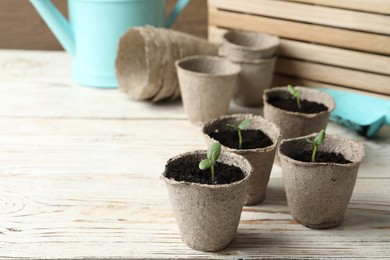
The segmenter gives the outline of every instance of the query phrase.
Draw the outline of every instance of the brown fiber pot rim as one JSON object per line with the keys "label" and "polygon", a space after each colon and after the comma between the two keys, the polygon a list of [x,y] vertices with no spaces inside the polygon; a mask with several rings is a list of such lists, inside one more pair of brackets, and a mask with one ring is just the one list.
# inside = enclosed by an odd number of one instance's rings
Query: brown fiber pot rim
{"label": "brown fiber pot rim", "polygon": [[[228,77],[240,74],[241,69],[239,65],[235,64],[224,57],[219,56],[203,55],[196,55],[177,60],[175,64],[176,69],[188,74],[200,77]],[[198,66],[198,68],[205,69],[204,63],[209,63],[209,67],[216,70],[215,72],[209,71],[199,71],[199,69],[194,69],[190,66]]]}
{"label": "brown fiber pot rim", "polygon": [[[241,169],[245,176],[244,178],[238,181],[231,183],[227,184],[223,184],[213,185],[196,183],[183,181],[177,181],[173,179],[170,179],[165,176],[166,172],[165,170],[160,177],[160,179],[167,183],[171,185],[188,185],[196,187],[210,189],[212,190],[225,189],[229,187],[233,187],[239,185],[244,182],[246,182],[253,172],[253,168],[249,161],[242,156],[234,153],[228,152],[221,152],[221,157],[216,161],[223,163],[236,166]],[[173,157],[168,160],[167,164],[171,163],[176,160],[183,159],[186,157],[196,156],[197,155],[202,155],[205,159],[207,156],[207,150],[196,150],[194,151],[186,152]],[[240,162],[239,165],[229,164],[228,161],[233,158]]]}
{"label": "brown fiber pot rim", "polygon": [[301,91],[302,93],[304,92],[308,94],[319,94],[325,96],[329,99],[330,103],[318,102],[320,103],[327,106],[329,108],[325,111],[322,111],[318,113],[312,113],[310,114],[298,112],[294,112],[278,108],[269,103],[268,100],[269,94],[271,94],[285,92],[289,93],[287,87],[283,86],[284,87],[276,87],[269,89],[264,90],[263,99],[264,104],[266,104],[279,111],[288,115],[289,115],[306,118],[313,118],[318,116],[324,114],[332,112],[335,108],[336,105],[334,100],[332,96],[328,94],[323,91],[307,87],[297,86],[295,86],[296,89]]}
{"label": "brown fiber pot rim", "polygon": [[[274,48],[280,43],[279,37],[273,35],[262,33],[255,32],[233,31],[229,31],[225,33],[224,32],[223,37],[224,43],[226,44],[231,48],[239,50],[256,51],[265,51],[270,50]],[[255,39],[260,40],[266,39],[268,44],[268,46],[261,46],[263,45],[256,46],[252,46],[242,45],[231,41],[230,37],[235,35],[236,36],[237,36]]]}
{"label": "brown fiber pot rim", "polygon": [[256,120],[258,122],[266,122],[273,128],[272,131],[276,133],[277,137],[274,138],[263,131],[263,128],[250,128],[250,125],[248,129],[261,130],[272,140],[273,144],[269,146],[261,148],[247,149],[236,149],[225,146],[221,144],[226,150],[226,151],[235,153],[240,154],[244,154],[248,152],[265,152],[272,151],[278,144],[278,140],[280,136],[280,130],[276,124],[258,115],[250,114],[234,114],[230,115],[225,115],[215,119],[213,119],[205,123],[202,127],[202,133],[208,138],[212,141],[219,141],[210,137],[206,131],[207,127],[212,127],[213,125],[218,123],[221,121],[225,121],[233,120],[239,118],[245,118],[249,117],[253,120]]}
{"label": "brown fiber pot rim", "polygon": [[275,55],[273,56],[268,58],[264,58],[253,60],[235,59],[237,58],[228,57],[228,59],[232,62],[236,64],[253,64],[255,65],[260,64],[267,63],[271,61],[276,59],[277,57],[277,55]]}
{"label": "brown fiber pot rim", "polygon": [[[285,146],[290,144],[293,142],[302,142],[307,143],[306,139],[310,138],[314,138],[318,133],[314,133],[309,135],[294,138],[284,139],[282,140],[278,148],[278,153],[281,158],[282,159],[294,165],[306,167],[328,167],[332,165],[344,168],[351,168],[356,166],[360,164],[363,160],[365,156],[364,149],[364,145],[362,144],[346,138],[334,135],[326,134],[325,141],[330,138],[334,140],[338,140],[344,142],[346,142],[354,146],[357,150],[357,158],[354,160],[350,160],[350,158],[345,158],[353,162],[345,164],[326,162],[304,162],[296,160],[283,153]],[[332,150],[333,152],[337,152],[345,156],[345,152]],[[319,146],[319,151],[321,151],[321,146]]]}

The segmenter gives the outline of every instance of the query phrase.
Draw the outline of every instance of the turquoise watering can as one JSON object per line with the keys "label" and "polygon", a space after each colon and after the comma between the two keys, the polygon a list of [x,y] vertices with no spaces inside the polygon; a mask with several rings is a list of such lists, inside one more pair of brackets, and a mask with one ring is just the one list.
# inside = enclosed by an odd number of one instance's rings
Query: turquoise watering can
{"label": "turquoise watering can", "polygon": [[115,75],[115,61],[118,43],[120,38],[130,27],[141,26],[148,24],[157,27],[170,27],[177,17],[190,0],[179,0],[168,18],[164,22],[165,0],[68,0],[69,17],[69,21],[60,13],[50,0],[30,0],[30,1],[47,24],[64,48],[73,57],[72,72],[73,80],[82,85],[97,87],[103,87],[114,88],[118,86]]}

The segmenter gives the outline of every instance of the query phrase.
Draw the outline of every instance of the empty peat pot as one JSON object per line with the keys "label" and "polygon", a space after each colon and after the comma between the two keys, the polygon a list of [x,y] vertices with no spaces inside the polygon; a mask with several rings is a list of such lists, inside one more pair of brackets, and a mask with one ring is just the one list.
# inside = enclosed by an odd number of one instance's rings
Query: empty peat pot
{"label": "empty peat pot", "polygon": [[232,98],[238,75],[240,71],[240,66],[231,62],[226,58],[215,56],[201,56],[192,56],[179,60],[175,63],[177,70],[181,94],[184,108],[190,121],[195,124],[201,124],[219,116],[227,114],[230,101]]}
{"label": "empty peat pot", "polygon": [[238,81],[235,88],[233,101],[238,105],[254,107],[255,106],[261,106],[263,103],[262,97],[265,89],[270,88],[272,82],[276,58],[276,56],[273,57],[255,60],[237,60],[230,58],[228,59],[239,66],[240,64],[241,71],[238,77]]}
{"label": "empty peat pot", "polygon": [[227,57],[240,60],[254,60],[268,58],[274,56],[276,52],[279,45],[279,37],[267,34],[255,32],[233,31],[227,31],[223,36],[223,42],[222,46],[223,52]]}
{"label": "empty peat pot", "polygon": [[[202,184],[185,181],[178,181],[169,177],[174,170],[179,171],[183,171],[183,175],[188,175],[188,170],[183,165],[197,168],[201,160],[206,158],[206,151],[195,151],[182,154],[170,159],[161,178],[166,184],[174,214],[179,227],[182,240],[191,248],[202,251],[218,251],[224,249],[233,239],[236,233],[242,210],[244,199],[248,184],[248,180],[252,173],[253,169],[249,162],[243,157],[234,153],[222,152],[217,162],[225,165],[238,167],[243,172],[243,179],[227,184]],[[216,165],[215,172],[216,178],[220,173]]]}
{"label": "empty peat pot", "polygon": [[322,91],[305,87],[294,87],[301,92],[301,100],[312,102],[324,106],[323,110],[319,112],[306,113],[303,111],[293,112],[295,111],[289,111],[278,107],[273,103],[279,100],[283,103],[288,99],[294,99],[286,87],[278,87],[270,89],[264,91],[263,99],[264,105],[264,118],[265,118],[277,124],[280,128],[281,135],[282,139],[297,137],[306,135],[326,129],[331,111],[333,111],[335,107],[335,103],[332,97],[328,94]]}
{"label": "empty peat pot", "polygon": [[332,152],[341,154],[349,163],[304,162],[294,159],[299,153],[312,150],[312,145],[307,142],[307,139],[315,137],[315,133],[311,135],[297,138],[282,140],[278,151],[280,158],[285,189],[287,197],[288,206],[293,217],[300,223],[310,228],[317,229],[323,229],[339,226],[343,220],[345,212],[351,197],[355,184],[359,167],[364,157],[364,145],[341,137],[331,135],[327,135],[324,143],[319,146],[318,152]]}
{"label": "empty peat pot", "polygon": [[[205,139],[208,144],[218,141],[221,143],[223,152],[224,151],[232,152],[243,156],[250,162],[253,167],[253,172],[249,179],[249,184],[247,193],[245,199],[245,205],[254,205],[260,203],[264,200],[267,186],[272,168],[280,134],[279,128],[273,123],[257,115],[249,114],[234,114],[221,117],[210,121],[205,124],[202,129]],[[237,125],[245,119],[249,118],[251,120],[250,124],[242,133],[243,144],[242,149],[238,149],[238,142],[237,131],[226,125],[228,124]],[[246,144],[251,145],[255,142],[251,138],[263,139],[263,144],[259,145],[262,147],[254,147],[246,150]],[[216,136],[221,136],[229,142],[228,140],[235,140],[234,147],[229,147],[222,139]],[[247,133],[248,130],[253,133]]]}

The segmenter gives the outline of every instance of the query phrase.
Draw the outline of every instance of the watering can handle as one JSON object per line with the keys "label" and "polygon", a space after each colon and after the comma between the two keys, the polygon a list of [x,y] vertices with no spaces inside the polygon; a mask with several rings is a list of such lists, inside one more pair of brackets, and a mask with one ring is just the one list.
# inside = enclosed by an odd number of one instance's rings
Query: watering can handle
{"label": "watering can handle", "polygon": [[50,0],[30,0],[30,1],[45,22],[52,31],[64,48],[69,54],[73,56],[75,52],[74,38],[73,34],[72,29],[68,21]]}
{"label": "watering can handle", "polygon": [[167,18],[164,23],[164,27],[168,28],[172,26],[175,21],[177,17],[183,10],[189,2],[191,0],[178,0],[176,4],[171,12]]}

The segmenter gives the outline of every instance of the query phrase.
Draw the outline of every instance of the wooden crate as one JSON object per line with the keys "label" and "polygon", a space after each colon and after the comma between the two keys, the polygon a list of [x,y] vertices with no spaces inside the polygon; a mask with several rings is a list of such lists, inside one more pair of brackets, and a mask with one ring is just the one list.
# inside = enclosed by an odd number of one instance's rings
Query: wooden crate
{"label": "wooden crate", "polygon": [[387,95],[390,95],[390,0],[277,0],[247,0],[243,1],[231,0],[208,0],[209,24],[209,39],[217,43],[221,43],[221,36],[226,29],[256,31],[277,35],[281,37],[281,45],[279,49],[279,56],[275,71],[274,85],[294,84],[349,88]]}

